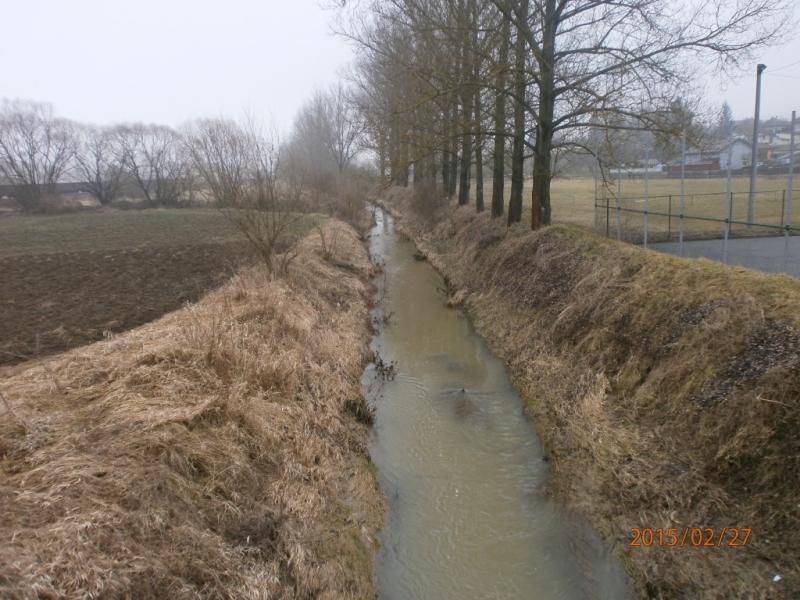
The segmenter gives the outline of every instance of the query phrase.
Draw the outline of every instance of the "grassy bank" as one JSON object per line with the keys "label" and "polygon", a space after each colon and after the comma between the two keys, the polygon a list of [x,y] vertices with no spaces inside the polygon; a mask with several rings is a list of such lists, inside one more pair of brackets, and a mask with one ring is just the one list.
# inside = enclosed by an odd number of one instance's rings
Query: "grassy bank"
{"label": "grassy bank", "polygon": [[[451,304],[464,304],[495,353],[506,361],[554,464],[553,494],[567,505],[589,519],[622,557],[639,598],[792,598],[800,596],[800,284],[789,277],[764,275],[703,260],[689,261],[594,237],[577,228],[555,227],[533,233],[522,226],[510,229],[469,207],[442,210],[434,221],[414,215],[407,190],[390,193],[385,203],[403,217],[400,225],[446,276],[452,292]],[[633,548],[633,528],[654,530],[656,542]],[[703,545],[713,533],[713,546],[693,546],[691,536],[682,541],[685,530],[702,527]],[[745,546],[731,547],[732,528],[753,530]],[[678,536],[673,548],[667,535],[672,527]],[[724,543],[717,546],[724,527]]]}
{"label": "grassy bank", "polygon": [[370,337],[368,314],[370,262],[353,229],[339,223],[328,223],[324,253],[318,234],[307,237],[286,279],[271,280],[260,267],[242,271],[226,285],[192,305],[122,335],[48,359],[10,367],[0,381],[0,538],[0,596],[11,598],[197,598],[374,598],[371,570],[384,505],[366,451],[368,411],[362,397],[360,381]]}

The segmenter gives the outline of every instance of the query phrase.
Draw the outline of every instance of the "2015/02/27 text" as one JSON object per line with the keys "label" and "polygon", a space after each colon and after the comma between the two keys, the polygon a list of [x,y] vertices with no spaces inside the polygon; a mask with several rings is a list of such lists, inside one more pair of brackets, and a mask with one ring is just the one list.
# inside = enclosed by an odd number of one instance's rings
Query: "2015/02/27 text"
{"label": "2015/02/27 text", "polygon": [[719,531],[714,528],[687,527],[682,530],[678,528],[658,529],[646,528],[634,528],[630,530],[634,537],[629,545],[634,547],[651,546],[683,547],[687,545],[698,547],[704,546],[709,547],[719,547],[724,545],[731,547],[742,547],[747,545],[752,531],[751,528],[730,528],[724,527]]}

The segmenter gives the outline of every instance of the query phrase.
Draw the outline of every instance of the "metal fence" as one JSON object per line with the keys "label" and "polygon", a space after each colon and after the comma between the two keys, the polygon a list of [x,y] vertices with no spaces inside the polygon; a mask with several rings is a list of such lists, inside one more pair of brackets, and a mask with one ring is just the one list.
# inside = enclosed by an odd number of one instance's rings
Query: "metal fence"
{"label": "metal fence", "polygon": [[800,198],[800,190],[794,189],[791,194],[786,190],[755,193],[751,207],[749,193],[705,193],[631,198],[609,197],[599,199],[595,204],[594,225],[596,234],[684,256],[703,256],[729,264],[736,264],[773,272],[782,270],[800,278],[800,237],[794,238],[800,234],[800,214],[792,215],[792,198]]}

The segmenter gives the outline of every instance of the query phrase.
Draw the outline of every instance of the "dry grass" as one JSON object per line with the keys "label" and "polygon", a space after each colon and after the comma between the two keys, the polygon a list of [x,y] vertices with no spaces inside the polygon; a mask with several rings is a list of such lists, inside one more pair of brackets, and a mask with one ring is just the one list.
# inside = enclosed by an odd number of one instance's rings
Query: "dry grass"
{"label": "dry grass", "polygon": [[[433,229],[410,213],[408,195],[398,194],[389,202],[403,214],[403,226],[450,281],[497,355],[508,361],[517,386],[525,398],[555,465],[554,487],[558,496],[591,520],[622,556],[640,598],[800,598],[800,282],[788,277],[765,275],[701,260],[690,261],[592,237],[577,229],[555,227],[533,233],[520,226],[509,230],[468,208],[453,211]],[[754,532],[746,547],[630,547],[630,528],[682,528],[689,527],[749,527]]]}
{"label": "dry grass", "polygon": [[0,381],[0,506],[0,597],[9,598],[374,598],[371,567],[384,507],[366,451],[367,426],[371,416],[362,399],[360,381],[370,334],[367,308],[369,259],[354,230],[340,223],[328,223],[325,233],[338,239],[335,256],[322,259],[317,237],[307,237],[287,279],[271,279],[262,267],[243,272],[199,302],[125,334],[48,360],[16,367]]}

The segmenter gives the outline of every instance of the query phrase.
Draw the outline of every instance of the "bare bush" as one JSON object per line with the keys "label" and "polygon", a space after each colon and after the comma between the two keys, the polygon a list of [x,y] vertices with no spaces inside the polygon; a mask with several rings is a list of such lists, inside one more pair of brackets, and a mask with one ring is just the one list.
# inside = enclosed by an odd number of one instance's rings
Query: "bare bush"
{"label": "bare bush", "polygon": [[327,209],[330,214],[345,221],[363,233],[370,225],[368,213],[365,208],[367,201],[377,193],[375,178],[364,169],[351,168],[348,172],[337,179],[329,197]]}
{"label": "bare bush", "polygon": [[421,216],[430,221],[434,220],[438,211],[448,204],[448,198],[435,183],[427,181],[414,186],[411,198],[411,205],[414,211]]}
{"label": "bare bush", "polygon": [[300,203],[304,186],[304,170],[298,162],[290,159],[275,130],[268,130],[249,117],[242,123],[221,119],[197,121],[185,131],[185,141],[193,166],[212,194],[219,209],[246,237],[266,265],[270,273],[283,273],[291,260],[296,256],[295,245],[290,238],[293,229],[304,216],[296,211]]}

